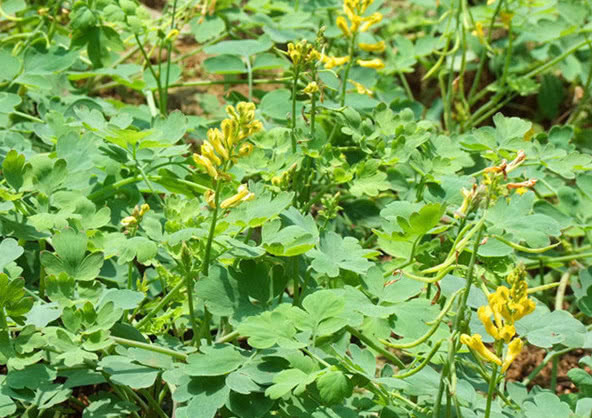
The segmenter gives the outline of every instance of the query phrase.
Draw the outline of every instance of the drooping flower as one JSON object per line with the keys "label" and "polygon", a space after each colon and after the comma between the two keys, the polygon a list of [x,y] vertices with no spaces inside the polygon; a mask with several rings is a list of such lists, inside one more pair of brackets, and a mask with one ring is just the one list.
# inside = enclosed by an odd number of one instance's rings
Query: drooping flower
{"label": "drooping flower", "polygon": [[238,188],[237,193],[229,198],[225,199],[220,205],[221,208],[224,209],[236,206],[242,202],[246,201],[251,200],[256,196],[249,191],[246,185],[242,184]]}
{"label": "drooping flower", "polygon": [[[508,275],[507,280],[511,287],[499,286],[494,293],[488,294],[488,305],[481,306],[478,310],[478,316],[485,328],[486,332],[497,341],[502,341],[509,345],[503,364],[495,360],[497,356],[491,358],[492,353],[485,347],[480,347],[481,336],[477,333],[471,337],[465,334],[461,338],[461,342],[476,351],[481,357],[488,356],[489,361],[502,366],[502,373],[506,371],[512,362],[519,354],[523,347],[523,341],[516,336],[515,322],[534,311],[536,303],[528,297],[528,286],[523,265],[519,266]],[[489,354],[482,350],[486,350]]]}
{"label": "drooping flower", "polygon": [[502,362],[497,355],[492,352],[483,344],[481,334],[475,334],[471,336],[466,334],[462,334],[460,338],[461,343],[465,344],[473,350],[485,361],[497,364],[498,366],[502,366]]}
{"label": "drooping flower", "polygon": [[357,60],[358,65],[362,67],[376,69],[383,69],[385,66],[384,62],[380,59],[377,58],[370,60],[360,60],[362,59]]}
{"label": "drooping flower", "polygon": [[359,43],[358,46],[363,50],[369,52],[384,52],[386,47],[385,42],[383,39],[382,41],[375,43],[369,44],[371,43]]}

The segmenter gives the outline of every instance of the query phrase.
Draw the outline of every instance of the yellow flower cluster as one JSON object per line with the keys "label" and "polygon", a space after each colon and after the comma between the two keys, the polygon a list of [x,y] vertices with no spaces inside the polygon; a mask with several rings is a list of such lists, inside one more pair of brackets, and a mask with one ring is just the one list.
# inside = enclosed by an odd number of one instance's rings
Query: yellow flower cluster
{"label": "yellow flower cluster", "polygon": [[315,49],[313,45],[309,43],[305,40],[302,40],[297,43],[290,42],[288,45],[288,55],[293,63],[293,64],[297,66],[303,64],[307,64],[315,62],[321,58],[321,54]]}
{"label": "yellow flower cluster", "polygon": [[122,219],[121,222],[122,225],[127,228],[134,227],[140,222],[145,214],[150,210],[150,206],[146,203],[139,206],[141,207],[136,206],[132,212],[131,216],[128,216]]}
{"label": "yellow flower cluster", "polygon": [[506,371],[510,365],[520,353],[523,347],[522,339],[515,337],[516,332],[514,324],[523,317],[533,312],[535,308],[535,302],[528,298],[528,287],[522,266],[509,275],[508,280],[512,287],[499,286],[494,293],[488,295],[488,305],[482,306],[478,309],[478,315],[486,330],[496,341],[503,341],[509,346],[503,361],[495,354],[485,347],[482,341],[482,336],[477,334],[470,336],[466,334],[461,335],[461,342],[471,348],[485,361],[494,363],[502,367],[502,374]]}
{"label": "yellow flower cluster", "polygon": [[[232,164],[237,162],[238,158],[249,155],[253,149],[253,145],[247,142],[243,142],[246,138],[262,130],[263,126],[259,120],[255,120],[255,107],[253,103],[239,102],[236,107],[229,106],[225,109],[229,117],[221,122],[221,130],[217,128],[209,129],[207,133],[207,139],[203,143],[199,154],[193,154],[193,159],[197,165],[203,167],[212,179],[216,181],[221,177],[229,177],[224,173]],[[240,185],[236,194],[230,198],[225,200],[220,205],[221,209],[237,206],[240,202],[254,198],[253,194],[249,192],[246,185]],[[216,202],[215,193],[210,190],[204,195],[209,206],[214,207]]]}
{"label": "yellow flower cluster", "polygon": [[[344,0],[343,9],[347,17],[347,20],[342,16],[338,17],[336,22],[338,26],[346,36],[350,37],[359,32],[365,32],[373,25],[380,22],[383,17],[381,13],[376,12],[367,17],[362,17],[368,7],[372,4],[374,0]],[[349,19],[349,26],[347,21]]]}
{"label": "yellow flower cluster", "polygon": [[253,148],[250,143],[240,143],[249,136],[262,130],[263,127],[261,122],[254,119],[255,115],[255,105],[252,103],[240,102],[235,108],[229,105],[226,109],[229,118],[223,120],[221,124],[221,131],[217,128],[208,130],[207,135],[208,139],[203,142],[200,154],[193,154],[193,159],[195,163],[205,168],[207,172],[214,180],[218,179],[221,172],[227,167],[230,162],[236,162],[238,156],[244,156],[250,154]]}
{"label": "yellow flower cluster", "polygon": [[[336,20],[337,25],[345,36],[350,38],[355,36],[360,32],[366,32],[371,26],[380,22],[383,17],[380,12],[376,12],[366,17],[361,17],[374,0],[344,0],[343,9],[347,19],[343,16],[339,16]],[[360,49],[367,52],[384,52],[386,46],[384,41],[373,43],[357,43]],[[356,63],[363,67],[376,69],[380,69],[384,68],[384,64],[381,59],[363,60],[359,59]],[[329,68],[326,62],[325,64],[326,68]],[[349,58],[348,59],[343,63],[348,62]]]}

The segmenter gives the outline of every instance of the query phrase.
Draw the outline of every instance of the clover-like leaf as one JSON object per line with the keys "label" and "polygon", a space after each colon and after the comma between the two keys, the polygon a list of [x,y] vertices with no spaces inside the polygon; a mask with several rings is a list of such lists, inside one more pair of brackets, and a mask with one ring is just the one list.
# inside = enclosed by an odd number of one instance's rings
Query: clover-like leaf
{"label": "clover-like leaf", "polygon": [[311,266],[318,272],[326,275],[330,277],[338,277],[340,268],[360,274],[365,274],[373,264],[366,258],[378,254],[375,251],[362,249],[357,239],[350,237],[343,238],[334,232],[330,232],[321,238],[319,249],[315,249],[307,252],[313,259]]}
{"label": "clover-like leaf", "polygon": [[350,379],[342,372],[338,370],[330,370],[318,376],[316,383],[321,399],[328,404],[337,404],[342,402],[347,397],[351,396],[353,389],[353,385]]}
{"label": "clover-like leaf", "polygon": [[98,364],[110,377],[113,382],[135,389],[139,389],[151,387],[154,383],[161,370],[134,363],[131,359],[121,356],[105,356]]}
{"label": "clover-like leaf", "polygon": [[186,374],[190,376],[212,376],[225,375],[239,368],[247,359],[239,350],[232,345],[218,345],[214,346],[207,346],[202,349],[202,353],[190,354],[187,360],[187,365],[184,369]]}
{"label": "clover-like leaf", "polygon": [[104,258],[102,253],[93,253],[85,256],[88,240],[86,236],[83,232],[77,232],[72,229],[66,229],[56,233],[52,239],[52,243],[57,253],[41,252],[41,262],[50,274],[58,275],[63,272],[68,274],[77,280],[86,281],[96,278],[103,264]]}

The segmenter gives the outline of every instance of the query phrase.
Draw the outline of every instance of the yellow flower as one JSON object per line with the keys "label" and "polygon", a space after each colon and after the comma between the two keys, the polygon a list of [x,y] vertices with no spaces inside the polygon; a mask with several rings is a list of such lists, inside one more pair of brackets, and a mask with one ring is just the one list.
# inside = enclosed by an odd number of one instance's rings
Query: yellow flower
{"label": "yellow flower", "polygon": [[317,83],[314,81],[313,81],[309,83],[308,84],[303,90],[303,93],[310,95],[312,95],[311,96],[319,91],[319,87]]}
{"label": "yellow flower", "polygon": [[320,59],[325,65],[326,70],[327,69],[331,69],[335,67],[343,65],[349,62],[350,58],[349,56],[337,57],[324,56]]}
{"label": "yellow flower", "polygon": [[360,32],[365,32],[372,26],[382,21],[383,17],[383,16],[380,12],[376,12],[366,18],[363,18],[364,23],[362,24],[360,28]]}
{"label": "yellow flower", "polygon": [[220,205],[221,208],[224,209],[236,206],[242,202],[245,201],[251,200],[255,197],[253,193],[249,192],[247,185],[241,184],[238,188],[237,193],[229,198],[224,200]]}
{"label": "yellow flower", "polygon": [[137,224],[137,219],[133,216],[127,216],[121,220],[121,224],[126,227],[128,226]]}
{"label": "yellow flower", "polygon": [[487,0],[487,4],[488,6],[494,4],[496,0]]}
{"label": "yellow flower", "polygon": [[225,161],[229,159],[229,155],[228,151],[223,143],[224,139],[219,129],[215,128],[216,129],[209,129],[207,132],[208,141],[211,143],[215,150]]}
{"label": "yellow flower", "polygon": [[346,37],[350,37],[351,33],[348,27],[346,19],[342,16],[338,16],[336,20],[336,23],[339,28]]}
{"label": "yellow flower", "polygon": [[217,179],[218,177],[218,173],[216,169],[210,160],[206,157],[202,155],[197,154],[193,154],[193,159],[195,163],[204,167],[208,173],[213,179]]}
{"label": "yellow flower", "polygon": [[150,206],[146,203],[145,203],[141,205],[139,213],[140,217],[142,217],[150,210]]}
{"label": "yellow flower", "polygon": [[483,40],[485,38],[485,34],[483,30],[483,26],[482,22],[478,21],[475,24],[475,30],[471,33],[480,39],[481,40]]}
{"label": "yellow flower", "polygon": [[385,66],[383,61],[377,58],[376,59],[368,60],[357,60],[357,63],[362,67],[368,68],[372,68],[377,70],[381,69]]}
{"label": "yellow flower", "polygon": [[242,157],[247,156],[251,154],[253,150],[253,145],[249,143],[245,143],[240,147],[239,151],[239,155]]}
{"label": "yellow flower", "polygon": [[385,42],[383,39],[382,41],[375,43],[371,44],[367,43],[360,43],[358,44],[361,49],[368,52],[384,52],[385,50]]}
{"label": "yellow flower", "polygon": [[515,338],[508,346],[508,350],[504,359],[502,366],[501,372],[504,374],[511,364],[520,353],[523,348],[523,341],[519,338]]}
{"label": "yellow flower", "polygon": [[207,203],[211,208],[215,208],[216,207],[215,202],[215,195],[214,191],[210,190],[207,190],[204,195],[205,195],[205,199]]}
{"label": "yellow flower", "polygon": [[482,336],[479,334],[474,334],[472,337],[466,334],[462,334],[460,338],[461,343],[465,344],[473,350],[485,361],[489,362],[494,363],[500,366],[502,365],[502,361],[495,354],[485,347],[482,341]]}
{"label": "yellow flower", "polygon": [[364,94],[370,96],[372,96],[373,92],[360,83],[357,82],[353,80],[349,79],[348,81],[355,86],[356,90],[358,94]]}
{"label": "yellow flower", "polygon": [[201,147],[201,154],[206,157],[213,163],[218,166],[222,164],[222,162],[220,158],[216,155],[214,151],[214,147],[207,140],[205,141],[204,141]]}

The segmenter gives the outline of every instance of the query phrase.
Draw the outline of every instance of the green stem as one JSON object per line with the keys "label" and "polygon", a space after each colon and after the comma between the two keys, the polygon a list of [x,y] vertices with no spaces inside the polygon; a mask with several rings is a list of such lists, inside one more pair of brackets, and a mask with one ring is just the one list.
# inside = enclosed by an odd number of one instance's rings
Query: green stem
{"label": "green stem", "polygon": [[[473,279],[474,267],[476,262],[477,254],[482,238],[484,230],[484,223],[481,223],[475,240],[468,269],[466,275],[466,283],[459,305],[453,326],[453,332],[449,339],[449,351],[448,355],[447,366],[443,369],[436,404],[434,405],[433,418],[439,418],[439,413],[441,401],[445,385],[445,379],[451,371],[455,360],[457,340],[460,336],[461,326],[464,321],[465,310],[469,294]],[[489,205],[489,198],[488,197],[485,205],[486,209]],[[486,218],[484,213],[483,218]]]}
{"label": "green stem", "polygon": [[522,77],[527,78],[533,77],[545,71],[558,63],[588,43],[590,41],[586,40],[580,42],[574,46],[570,48],[552,60],[546,63],[541,66],[538,66]]}
{"label": "green stem", "polygon": [[159,404],[150,393],[149,391],[145,389],[141,389],[140,392],[147,399],[148,403],[160,418],[169,418],[168,416],[163,410]]}
{"label": "green stem", "polygon": [[548,353],[540,364],[524,379],[523,378],[522,384],[527,385],[531,383],[532,381],[549,362],[554,358],[562,355],[567,353],[574,348],[567,348],[554,352]]}
{"label": "green stem", "polygon": [[382,355],[388,360],[395,365],[401,369],[405,369],[406,367],[404,363],[400,359],[368,337],[363,334],[357,330],[350,326],[346,326],[346,330],[365,344]]}
{"label": "green stem", "polygon": [[202,273],[207,276],[209,272],[211,253],[211,249],[215,231],[217,220],[219,208],[219,197],[222,185],[222,181],[218,180],[217,179],[215,189],[215,206],[213,210],[208,236],[206,244]]}
{"label": "green stem", "polygon": [[145,316],[137,323],[135,327],[139,329],[143,328],[144,325],[165,306],[175,297],[177,293],[185,284],[185,283],[182,279],[176,286],[167,293],[165,297],[161,299],[157,306],[155,307]]}
{"label": "green stem", "polygon": [[529,262],[524,263],[526,268],[532,268],[537,266],[541,263],[544,265],[555,263],[559,263],[567,261],[577,260],[592,257],[592,252],[588,252],[584,253],[574,254],[564,256],[552,257],[541,257]]}
{"label": "green stem", "polygon": [[195,317],[195,313],[193,301],[193,286],[194,286],[192,273],[191,266],[185,266],[185,282],[187,293],[187,297],[191,324],[193,333],[193,337],[192,339],[194,343],[199,340],[199,329]]}
{"label": "green stem", "polygon": [[349,60],[346,66],[344,73],[342,82],[342,86],[340,100],[340,105],[342,108],[345,104],[346,93],[349,73],[353,64],[354,58],[355,47],[355,43],[357,35],[355,32],[351,37],[348,54],[349,56]]}
{"label": "green stem", "polygon": [[[39,295],[42,300],[45,296],[45,282],[46,272],[44,267],[40,262],[39,290]],[[40,239],[39,242],[39,257],[40,257],[42,250],[43,252],[46,248],[46,242],[44,239]]]}
{"label": "green stem", "polygon": [[159,100],[159,107],[162,114],[164,115],[163,110],[163,99],[161,82],[159,73],[158,77],[155,72],[148,56],[137,34],[134,34],[135,39],[142,54],[144,58],[146,64],[156,83],[159,97],[158,102]]}
{"label": "green stem", "polygon": [[[170,70],[172,58],[171,57],[173,40],[169,38],[167,48],[167,64],[165,80],[165,85],[163,91],[162,90],[163,95],[162,100],[164,104],[162,106],[164,111],[163,115],[166,115],[168,112],[168,91],[170,75]],[[175,17],[177,5],[177,0],[174,0],[171,21],[170,31],[174,30],[175,24]]]}
{"label": "green stem", "polygon": [[0,307],[0,340],[5,340],[3,341],[8,342],[10,340],[10,336],[8,326],[6,319],[6,316],[3,307]]}
{"label": "green stem", "polygon": [[296,121],[297,117],[296,112],[296,100],[297,86],[299,75],[299,69],[297,65],[295,65],[294,72],[292,87],[292,103],[291,126],[291,139],[292,153],[296,154],[297,147],[296,136],[295,132],[296,128]]}
{"label": "green stem", "polygon": [[166,355],[174,358],[181,361],[186,362],[187,360],[187,355],[183,353],[179,352],[163,347],[155,345],[127,339],[113,336],[108,337],[118,344],[130,347],[140,348],[146,350]]}
{"label": "green stem", "polygon": [[[483,49],[480,57],[479,66],[472,85],[468,96],[469,100],[469,104],[473,104],[477,99],[472,99],[477,90],[479,85],[486,60],[485,60],[487,48],[484,44]],[[488,34],[487,44],[491,43],[495,21],[501,9],[503,2],[502,0],[499,0],[489,25]]]}
{"label": "green stem", "polygon": [[[486,404],[485,414],[485,418],[489,418],[491,413],[491,406],[496,386],[497,375],[498,369],[498,365],[494,363],[493,368],[490,379]],[[501,354],[503,341],[501,340],[496,342],[496,349],[498,356]]]}

